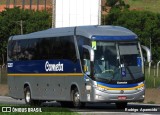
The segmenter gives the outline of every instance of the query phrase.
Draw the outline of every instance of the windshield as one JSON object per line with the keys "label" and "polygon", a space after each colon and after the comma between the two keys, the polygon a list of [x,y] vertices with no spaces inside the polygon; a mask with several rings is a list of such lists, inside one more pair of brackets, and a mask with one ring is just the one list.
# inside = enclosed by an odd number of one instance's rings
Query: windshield
{"label": "windshield", "polygon": [[92,44],[92,48],[93,48],[95,52],[94,69],[94,76],[96,79],[108,82],[113,82],[113,81],[117,83],[117,81],[133,81],[138,80],[138,79],[143,77],[142,73],[141,62],[141,57],[139,52],[138,43],[136,42],[131,43],[113,42],[107,42],[97,41],[93,41]]}
{"label": "windshield", "polygon": [[142,78],[143,74],[142,73],[142,63],[138,45],[138,43],[134,42],[136,43],[130,42],[132,43],[127,42],[129,43],[120,43],[118,44],[119,48],[120,57],[121,67],[122,79],[125,80],[136,80]]}
{"label": "windshield", "polygon": [[121,63],[126,65],[127,66],[137,66],[137,58],[141,57],[140,56],[138,49],[138,48],[137,44],[133,43],[119,43],[119,48],[121,60]]}

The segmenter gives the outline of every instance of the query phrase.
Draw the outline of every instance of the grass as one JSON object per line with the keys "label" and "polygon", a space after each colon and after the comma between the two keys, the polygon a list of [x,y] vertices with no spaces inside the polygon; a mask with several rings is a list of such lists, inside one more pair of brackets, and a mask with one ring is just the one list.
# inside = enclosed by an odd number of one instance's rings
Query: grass
{"label": "grass", "polygon": [[146,87],[149,88],[159,88],[160,86],[160,77],[156,77],[150,76],[145,78]]}
{"label": "grass", "polygon": [[155,102],[153,101],[150,101],[146,103],[150,104],[155,104]]}
{"label": "grass", "polygon": [[[32,112],[22,112],[24,113],[20,112],[10,112],[12,113],[7,113],[7,115],[38,115],[36,114],[41,115],[80,115],[78,113],[72,112],[34,112],[36,113]],[[6,115],[6,113],[1,113],[1,115]]]}
{"label": "grass", "polygon": [[125,2],[125,3],[129,4],[131,9],[139,10],[152,11],[150,12],[160,13],[160,7],[159,9],[160,4],[160,0],[124,0]]}
{"label": "grass", "polygon": [[[75,114],[69,113],[69,114],[65,112],[59,112],[61,113],[54,112],[50,112],[36,113],[27,113],[29,112],[23,113],[19,113],[21,112],[17,113],[16,112],[14,113],[7,113],[7,115],[38,115],[36,114],[41,115],[77,115]],[[6,113],[1,113],[1,115],[6,115]]]}
{"label": "grass", "polygon": [[[7,113],[7,115],[21,115],[21,114],[26,115],[38,115],[36,114],[41,115],[79,115],[78,113],[70,111],[69,109],[60,107],[34,107],[28,106],[22,105],[24,106],[17,105],[13,105],[1,104],[0,106],[0,114],[2,115],[6,115],[6,114]],[[28,110],[28,108],[41,108],[42,112],[13,112],[19,109],[23,109],[21,108],[25,108],[22,110],[26,109],[24,110]],[[11,108],[12,112],[10,113],[7,112],[1,113],[3,112],[1,112],[2,108],[1,107],[13,107]],[[16,108],[18,109],[13,109]]]}
{"label": "grass", "polygon": [[148,88],[160,88],[160,68],[159,71],[159,75],[157,78],[155,69],[151,68],[151,72],[149,77],[148,70],[146,67],[145,77],[145,81],[147,89]]}

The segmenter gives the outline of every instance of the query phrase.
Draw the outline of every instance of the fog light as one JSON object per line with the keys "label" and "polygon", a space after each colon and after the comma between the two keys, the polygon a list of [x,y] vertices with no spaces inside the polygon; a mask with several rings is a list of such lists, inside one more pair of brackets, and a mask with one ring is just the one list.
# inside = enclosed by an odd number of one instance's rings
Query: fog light
{"label": "fog light", "polygon": [[145,98],[145,95],[142,95],[142,98]]}
{"label": "fog light", "polygon": [[99,99],[100,96],[99,95],[95,95],[95,98],[98,99]]}

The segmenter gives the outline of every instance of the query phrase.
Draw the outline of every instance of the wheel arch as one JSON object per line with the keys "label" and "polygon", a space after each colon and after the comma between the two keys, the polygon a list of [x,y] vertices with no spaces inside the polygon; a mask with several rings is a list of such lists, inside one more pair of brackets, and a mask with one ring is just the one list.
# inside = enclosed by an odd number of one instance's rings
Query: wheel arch
{"label": "wheel arch", "polygon": [[25,82],[24,85],[23,89],[25,90],[26,87],[29,87],[31,94],[32,97],[32,93],[31,84],[30,86],[29,82]]}
{"label": "wheel arch", "polygon": [[[77,88],[80,94],[81,94],[80,89],[77,83],[76,84],[75,82],[71,84],[70,91],[70,97],[72,100],[72,94],[71,96],[72,89],[73,91],[76,87]],[[81,95],[80,96],[80,101],[81,99]]]}

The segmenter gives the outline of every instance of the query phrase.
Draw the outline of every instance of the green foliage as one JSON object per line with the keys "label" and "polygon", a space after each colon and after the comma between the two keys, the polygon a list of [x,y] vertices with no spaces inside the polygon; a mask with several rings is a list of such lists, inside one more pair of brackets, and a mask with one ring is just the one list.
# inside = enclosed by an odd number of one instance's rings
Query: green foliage
{"label": "green foliage", "polygon": [[113,7],[118,1],[119,0],[106,0],[107,6]]}
{"label": "green foliage", "polygon": [[153,101],[150,101],[146,103],[150,104],[155,104],[155,102]]}
{"label": "green foliage", "polygon": [[129,9],[127,8],[131,7],[122,0],[106,0],[106,5],[112,8],[117,8],[122,10],[123,9]]}
{"label": "green foliage", "polygon": [[[6,55],[3,57],[7,57],[6,54],[7,44],[9,36],[18,35],[16,34],[21,34],[21,30],[20,21],[22,20],[23,24],[22,22],[23,28],[23,32],[24,34],[33,32],[42,30],[47,29],[51,27],[51,18],[50,14],[46,11],[42,11],[26,10],[21,9],[18,7],[16,7],[12,9],[7,9],[4,11],[0,13],[0,47],[0,53]],[[0,56],[0,64],[2,64],[2,58],[0,54]],[[6,61],[6,58],[5,59]]]}
{"label": "green foliage", "polygon": [[131,30],[137,34],[142,44],[143,44],[149,47],[150,41],[150,37],[152,41],[152,53],[153,61],[157,62],[160,58],[160,45],[159,47],[160,41],[160,27],[159,29],[160,21],[160,14],[156,14],[151,12],[145,11],[134,11],[124,10],[122,11],[118,9],[112,9],[108,15],[106,17],[105,24],[112,25],[117,25],[125,27]]}
{"label": "green foliage", "polygon": [[160,13],[159,7],[160,5],[160,0],[124,0],[126,4],[129,4],[131,9],[137,10],[150,11],[156,13]]}

